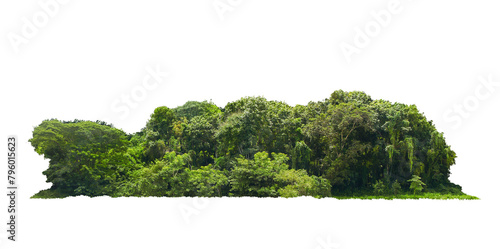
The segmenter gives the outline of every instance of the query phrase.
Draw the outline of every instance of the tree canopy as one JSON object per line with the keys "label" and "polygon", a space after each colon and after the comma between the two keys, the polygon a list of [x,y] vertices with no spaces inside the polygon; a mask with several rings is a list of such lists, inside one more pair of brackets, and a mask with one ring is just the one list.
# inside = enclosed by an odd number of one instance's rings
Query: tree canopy
{"label": "tree canopy", "polygon": [[185,105],[174,108],[163,106],[155,109],[143,129],[133,134],[128,134],[102,121],[60,121],[56,119],[46,120],[34,129],[33,136],[30,141],[36,152],[50,160],[49,167],[43,174],[47,176],[47,182],[53,183],[51,190],[69,195],[152,196],[232,196],[287,197],[306,196],[323,197],[361,193],[439,192],[446,193],[461,193],[461,187],[449,181],[450,168],[455,162],[456,154],[446,142],[443,135],[415,106],[374,99],[360,91],[345,92],[339,89],[323,100],[302,105],[290,106],[284,102],[267,100],[263,97],[245,97],[229,103],[221,109],[211,102],[188,101]]}

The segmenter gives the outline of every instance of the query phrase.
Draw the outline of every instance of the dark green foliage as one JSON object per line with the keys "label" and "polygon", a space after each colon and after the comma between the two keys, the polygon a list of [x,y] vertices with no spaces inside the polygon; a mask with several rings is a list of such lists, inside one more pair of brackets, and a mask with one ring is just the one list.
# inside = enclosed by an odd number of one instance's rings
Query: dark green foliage
{"label": "dark green foliage", "polygon": [[346,92],[339,89],[322,101],[292,107],[283,102],[266,100],[262,97],[245,97],[219,108],[211,102],[189,101],[184,105],[171,109],[164,106],[156,108],[141,131],[133,134],[127,134],[102,121],[93,122],[80,120],[69,121],[47,120],[34,129],[31,142],[36,152],[50,159],[49,167],[44,173],[53,185],[49,190],[42,191],[33,197],[39,198],[56,198],[75,195],[146,196],[230,196],[287,197],[308,196],[321,197],[334,196],[338,197],[370,195],[374,194],[388,198],[394,195],[407,197],[406,193],[463,195],[461,187],[449,182],[450,168],[455,162],[456,154],[445,141],[444,136],[415,106],[381,100],[372,100],[370,96],[360,91]]}
{"label": "dark green foliage", "polygon": [[295,169],[305,169],[307,172],[310,168],[310,165],[312,153],[312,150],[302,141],[298,142],[297,142],[291,154],[292,154],[292,168]]}
{"label": "dark green foliage", "polygon": [[218,124],[218,120],[216,116],[196,116],[187,123],[183,139],[185,148],[192,156],[195,165],[198,166],[207,165],[214,162],[213,159],[216,151],[217,141],[215,138],[215,134],[217,131]]}
{"label": "dark green foliage", "polygon": [[401,191],[402,190],[401,187],[400,183],[397,180],[393,182],[392,186],[392,190],[394,195],[398,195]]}
{"label": "dark green foliage", "polygon": [[178,155],[174,152],[166,153],[162,160],[157,160],[148,166],[132,172],[128,181],[124,181],[118,188],[118,196],[162,196],[177,197],[184,196],[188,191],[183,185],[188,181],[189,177],[187,170],[190,158],[188,154]]}

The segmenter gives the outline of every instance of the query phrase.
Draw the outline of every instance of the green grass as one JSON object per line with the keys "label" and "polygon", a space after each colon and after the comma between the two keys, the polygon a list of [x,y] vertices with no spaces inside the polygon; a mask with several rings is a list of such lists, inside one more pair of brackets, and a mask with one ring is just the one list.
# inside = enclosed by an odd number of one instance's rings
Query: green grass
{"label": "green grass", "polygon": [[334,198],[341,199],[367,199],[371,200],[374,199],[384,199],[388,200],[399,199],[424,199],[447,200],[453,199],[466,200],[479,200],[479,198],[474,196],[468,195],[463,193],[459,194],[447,193],[435,193],[426,192],[418,194],[410,194],[388,195],[364,195],[342,196],[333,196]]}
{"label": "green grass", "polygon": [[59,190],[55,189],[45,189],[47,190],[42,190],[31,197],[33,199],[48,199],[61,198],[65,198],[71,196],[68,194],[64,193]]}
{"label": "green grass", "polygon": [[[462,193],[449,193],[427,192],[417,194],[413,194],[405,193],[396,195],[392,194],[379,195],[363,194],[360,193],[351,195],[334,195],[331,197],[338,199],[365,199],[369,200],[378,199],[384,199],[388,200],[399,199],[423,199],[446,200],[456,199],[461,200],[479,200],[479,198],[474,196],[469,195]],[[54,189],[47,189],[39,192],[31,197],[33,199],[46,199],[65,198],[70,196],[69,194],[61,192],[60,190]]]}

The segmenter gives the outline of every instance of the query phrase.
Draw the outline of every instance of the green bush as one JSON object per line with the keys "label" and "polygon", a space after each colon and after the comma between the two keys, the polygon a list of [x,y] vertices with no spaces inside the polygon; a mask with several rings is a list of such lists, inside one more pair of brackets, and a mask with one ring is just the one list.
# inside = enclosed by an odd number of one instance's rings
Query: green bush
{"label": "green bush", "polygon": [[383,181],[381,180],[377,180],[375,184],[373,184],[374,193],[380,195],[385,193],[386,191],[386,187]]}
{"label": "green bush", "polygon": [[394,194],[395,195],[399,195],[397,194],[401,193],[402,188],[401,187],[400,183],[396,180],[395,180],[392,185],[392,190]]}

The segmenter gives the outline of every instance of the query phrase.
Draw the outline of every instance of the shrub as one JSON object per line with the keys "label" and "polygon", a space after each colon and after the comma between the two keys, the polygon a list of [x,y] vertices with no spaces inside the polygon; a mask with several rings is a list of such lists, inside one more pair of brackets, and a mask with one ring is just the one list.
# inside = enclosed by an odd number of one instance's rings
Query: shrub
{"label": "shrub", "polygon": [[373,183],[374,193],[379,194],[383,194],[385,191],[386,186],[385,185],[383,181],[382,180],[378,180],[374,185]]}
{"label": "shrub", "polygon": [[401,187],[400,183],[396,180],[395,180],[392,185],[392,189],[394,194],[397,195],[401,192]]}
{"label": "shrub", "polygon": [[414,175],[413,174],[412,179],[408,180],[408,182],[411,182],[410,189],[413,190],[413,194],[416,194],[417,190],[419,192],[423,190],[423,185],[427,185],[426,184],[422,182],[420,177],[416,175]]}

